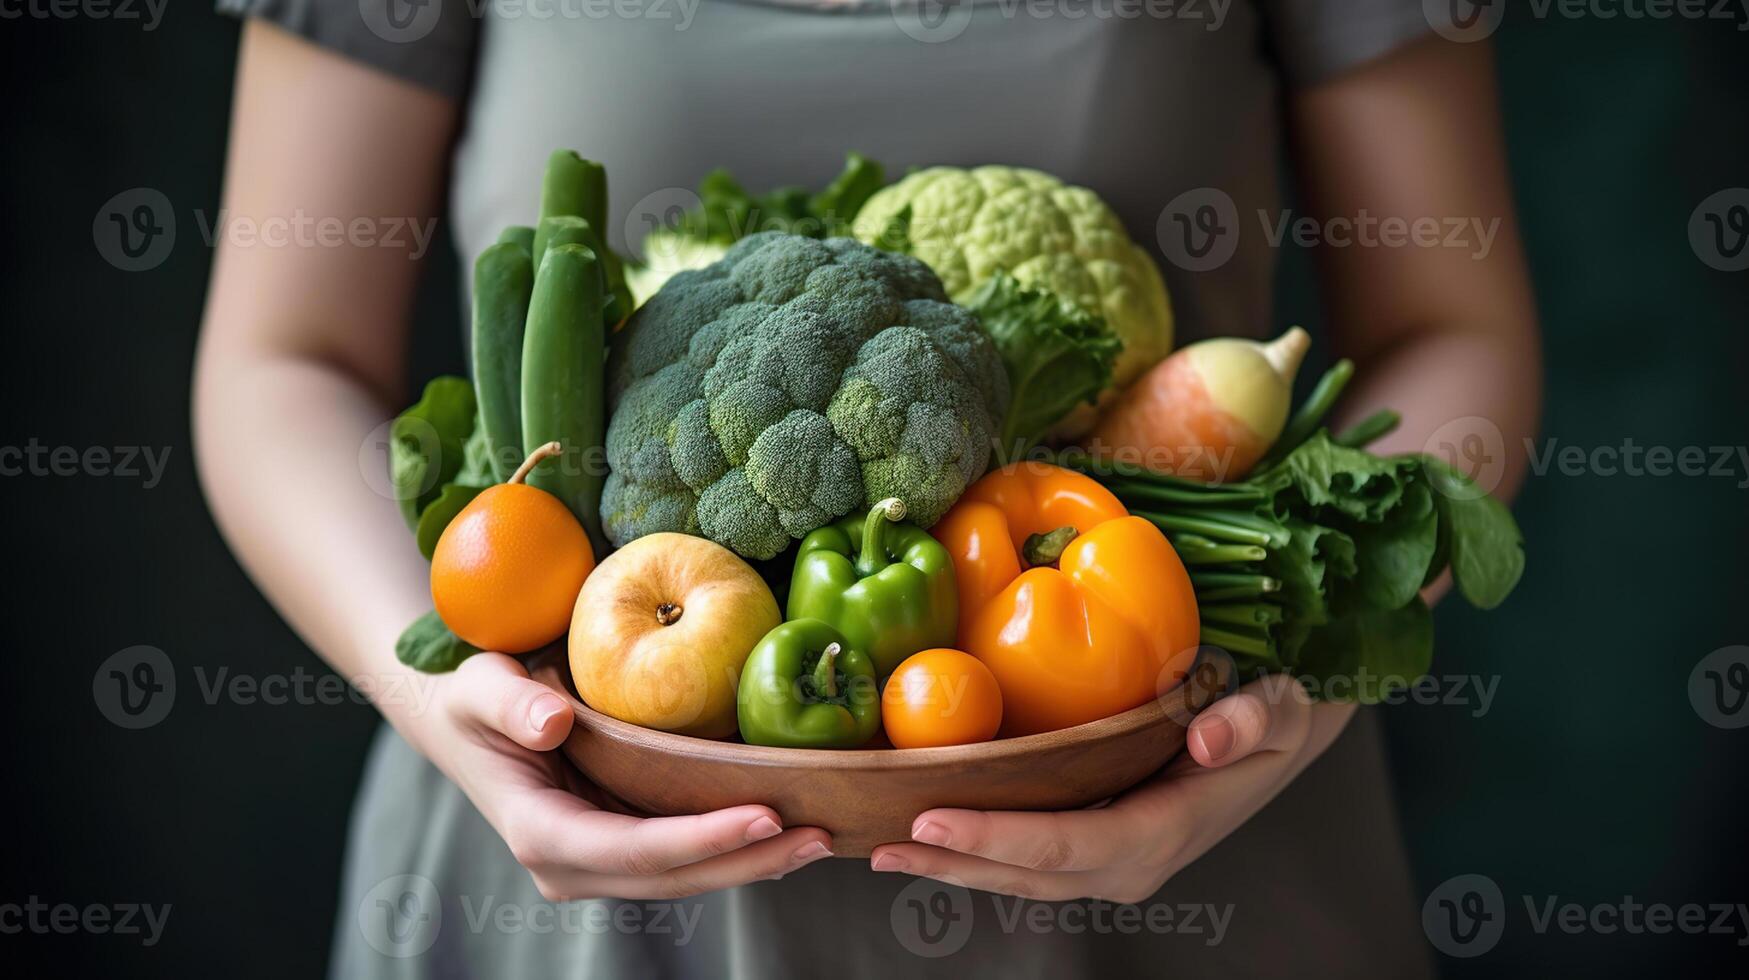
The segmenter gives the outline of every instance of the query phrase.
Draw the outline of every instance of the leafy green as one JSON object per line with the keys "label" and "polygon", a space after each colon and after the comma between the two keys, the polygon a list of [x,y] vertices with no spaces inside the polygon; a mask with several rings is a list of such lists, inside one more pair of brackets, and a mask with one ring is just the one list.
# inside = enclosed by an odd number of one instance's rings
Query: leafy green
{"label": "leafy green", "polygon": [[441,673],[453,670],[466,658],[481,651],[453,634],[433,610],[418,618],[403,631],[396,644],[396,655],[401,662],[426,673]]}
{"label": "leafy green", "polygon": [[847,154],[844,170],[820,192],[811,195],[807,189],[793,186],[779,187],[758,196],[749,192],[725,169],[719,168],[708,173],[697,186],[701,205],[683,215],[676,230],[686,236],[703,241],[726,245],[760,231],[776,231],[818,238],[848,235],[851,222],[864,203],[885,183],[883,166],[854,151]]}
{"label": "leafy green", "polygon": [[427,560],[431,559],[438,541],[446,527],[474,497],[481,493],[484,487],[456,482],[444,485],[439,495],[420,515],[415,529],[415,540],[420,552]]}
{"label": "leafy green", "polygon": [[1010,381],[1011,402],[997,438],[1000,453],[1023,454],[1045,431],[1081,403],[1093,404],[1112,381],[1112,369],[1123,343],[1107,329],[1102,318],[1047,290],[1025,287],[1005,272],[997,272],[963,304],[975,312],[996,346]]}
{"label": "leafy green", "polygon": [[1494,609],[1511,593],[1524,571],[1525,557],[1523,537],[1508,509],[1442,460],[1429,456],[1421,458],[1433,477],[1441,523],[1449,529],[1450,562],[1457,588],[1472,605],[1482,609]]}
{"label": "leafy green", "polygon": [[391,483],[409,529],[416,529],[421,512],[439,496],[444,485],[454,480],[464,465],[464,446],[475,427],[476,401],[471,382],[455,376],[439,376],[427,384],[419,401],[400,414],[391,424],[389,450]]}
{"label": "leafy green", "polygon": [[1299,657],[1296,674],[1314,680],[1313,691],[1323,699],[1376,704],[1391,691],[1406,687],[1425,675],[1432,663],[1433,627],[1429,609],[1419,597],[1398,608],[1362,607],[1310,632]]}
{"label": "leafy green", "polygon": [[[1063,453],[1059,462],[1092,473],[1136,513],[1162,528],[1185,559],[1203,617],[1203,642],[1224,647],[1247,676],[1286,671],[1303,677],[1317,697],[1373,702],[1426,673],[1432,656],[1432,617],[1418,594],[1450,565],[1462,596],[1481,609],[1502,603],[1522,575],[1525,559],[1522,537],[1508,509],[1439,460],[1413,455],[1379,457],[1358,447],[1394,425],[1394,413],[1379,413],[1334,440],[1322,427],[1295,434],[1295,444],[1241,482],[1213,485]],[[1319,422],[1351,370],[1339,364],[1317,388],[1316,402],[1296,415],[1304,425]]]}

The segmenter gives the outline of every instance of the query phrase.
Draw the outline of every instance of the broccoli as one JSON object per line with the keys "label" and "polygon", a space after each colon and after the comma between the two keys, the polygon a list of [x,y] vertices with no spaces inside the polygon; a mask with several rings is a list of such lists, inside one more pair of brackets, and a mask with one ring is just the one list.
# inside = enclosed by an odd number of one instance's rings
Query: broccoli
{"label": "broccoli", "polygon": [[702,534],[749,558],[767,559],[810,531],[886,497],[899,496],[918,525],[931,526],[985,469],[1009,399],[1008,379],[995,348],[971,312],[950,304],[936,275],[919,261],[840,238],[822,240],[763,232],[740,240],[715,265],[675,275],[614,337],[608,367],[611,419],[605,440],[609,474],[601,503],[604,530],[616,546],[657,530]]}

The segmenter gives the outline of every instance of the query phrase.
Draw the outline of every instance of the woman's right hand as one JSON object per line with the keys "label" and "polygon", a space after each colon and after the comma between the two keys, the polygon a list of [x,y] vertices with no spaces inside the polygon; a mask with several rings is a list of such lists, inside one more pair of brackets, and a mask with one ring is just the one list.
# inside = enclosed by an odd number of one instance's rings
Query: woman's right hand
{"label": "woman's right hand", "polygon": [[415,747],[458,785],[507,844],[513,858],[530,872],[542,896],[554,902],[588,898],[672,899],[778,877],[831,854],[829,834],[817,827],[782,828],[778,815],[766,806],[746,805],[693,816],[643,818],[609,811],[590,802],[597,792],[557,751],[574,724],[571,708],[542,683],[532,680],[518,661],[500,653],[481,653],[468,658],[452,675],[438,680],[438,692],[423,712],[393,719]]}

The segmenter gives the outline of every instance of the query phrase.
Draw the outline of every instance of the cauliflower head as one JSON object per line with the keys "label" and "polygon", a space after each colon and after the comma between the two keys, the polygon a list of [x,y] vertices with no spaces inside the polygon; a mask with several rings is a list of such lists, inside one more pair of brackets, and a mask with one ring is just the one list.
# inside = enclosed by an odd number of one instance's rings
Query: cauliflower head
{"label": "cauliflower head", "polygon": [[1044,288],[1102,317],[1124,346],[1112,369],[1115,386],[1122,388],[1171,351],[1173,319],[1162,277],[1151,256],[1131,240],[1117,217],[1095,193],[1036,170],[1009,166],[982,166],[970,169],[938,166],[920,170],[873,194],[858,213],[852,229],[857,239],[916,256],[937,272],[954,301],[963,302],[997,272],[1005,270],[1023,285]]}
{"label": "cauliflower head", "polygon": [[735,243],[720,262],[674,275],[615,335],[608,365],[611,418],[605,441],[609,470],[602,501],[603,529],[616,546],[657,530],[702,534],[751,559],[769,558],[800,537],[852,511],[896,495],[919,526],[932,525],[985,469],[1010,396],[1006,374],[994,346],[972,313],[949,302],[940,280],[922,262],[843,238],[821,240],[779,233],[760,233]]}

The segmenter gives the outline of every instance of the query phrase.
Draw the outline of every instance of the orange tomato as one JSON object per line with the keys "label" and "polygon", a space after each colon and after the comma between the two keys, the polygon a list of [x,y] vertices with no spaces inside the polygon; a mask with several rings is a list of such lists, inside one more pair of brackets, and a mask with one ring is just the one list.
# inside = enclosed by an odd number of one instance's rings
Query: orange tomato
{"label": "orange tomato", "polygon": [[1004,738],[1070,727],[1132,709],[1182,682],[1199,643],[1199,615],[1189,575],[1165,536],[1147,520],[1131,516],[1112,494],[1090,478],[1054,465],[1031,462],[1010,465],[981,478],[931,531],[953,556],[961,601],[959,646],[988,666],[1002,688]]}
{"label": "orange tomato", "polygon": [[887,738],[896,749],[967,744],[991,740],[1000,728],[1003,710],[1002,693],[994,675],[981,661],[959,650],[940,648],[921,651],[904,660],[890,676],[883,691],[882,718]]}
{"label": "orange tomato", "polygon": [[537,450],[509,482],[483,490],[446,526],[433,552],[430,581],[435,609],[448,628],[465,641],[484,650],[518,654],[536,649],[566,634],[578,594],[595,561],[583,527],[558,498],[521,480],[549,448],[556,454],[557,443]]}

